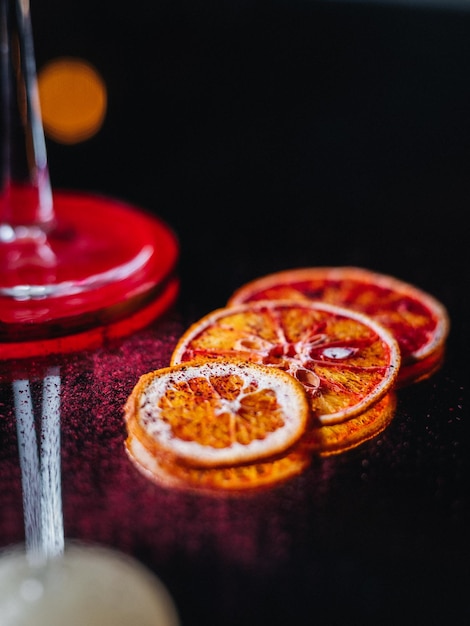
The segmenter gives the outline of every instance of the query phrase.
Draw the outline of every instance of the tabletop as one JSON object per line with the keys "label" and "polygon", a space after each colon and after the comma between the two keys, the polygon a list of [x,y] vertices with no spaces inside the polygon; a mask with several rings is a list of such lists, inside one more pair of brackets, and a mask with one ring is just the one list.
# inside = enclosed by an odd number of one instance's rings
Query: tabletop
{"label": "tabletop", "polygon": [[[53,359],[61,374],[62,466],[65,536],[104,543],[134,555],[157,573],[173,594],[183,626],[257,624],[463,624],[469,622],[468,409],[466,405],[469,302],[467,295],[468,233],[465,217],[470,198],[470,11],[404,3],[296,2],[152,3],[131,15],[115,3],[59,3],[48,0],[33,12],[38,67],[57,56],[80,56],[94,63],[107,81],[108,107],[105,123],[95,138],[72,146],[48,141],[51,180],[56,187],[85,189],[125,199],[163,218],[179,237],[181,291],[175,306],[147,328],[98,348]],[[286,268],[350,264],[390,274],[428,291],[446,305],[452,323],[444,363],[430,379],[398,390],[396,415],[383,433],[349,452],[318,459],[302,474],[265,492],[237,497],[215,497],[165,489],[150,482],[134,468],[124,452],[123,406],[139,375],[166,365],[179,336],[193,321],[225,303],[234,290],[250,279]],[[43,362],[20,362],[2,368],[0,395],[0,544],[7,545],[23,540],[21,489],[10,374],[19,370],[30,378],[36,404],[41,394]]]}

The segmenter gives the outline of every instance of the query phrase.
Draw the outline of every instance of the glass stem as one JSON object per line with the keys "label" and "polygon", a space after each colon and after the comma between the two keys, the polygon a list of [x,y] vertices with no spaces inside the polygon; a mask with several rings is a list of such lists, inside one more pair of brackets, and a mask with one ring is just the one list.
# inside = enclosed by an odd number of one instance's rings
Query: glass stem
{"label": "glass stem", "polygon": [[22,481],[26,555],[33,565],[41,565],[47,560],[63,554],[64,548],[64,533],[61,488],[60,399],[60,376],[58,368],[49,368],[43,381],[43,392],[39,447],[37,440],[37,428],[35,420],[30,384],[27,379],[14,380],[13,385],[19,453]]}
{"label": "glass stem", "polygon": [[55,557],[63,553],[64,547],[64,534],[61,487],[61,449],[60,426],[60,379],[59,368],[55,367],[48,370],[43,382],[43,397],[41,431],[41,444],[40,448],[41,458],[41,543],[43,551],[47,558]]}
{"label": "glass stem", "polygon": [[46,229],[53,223],[54,215],[51,186],[50,182],[44,133],[42,123],[39,99],[29,0],[0,0],[1,14],[1,104],[0,135],[1,139],[0,170],[1,179],[0,200],[0,242],[14,236],[15,229]]}
{"label": "glass stem", "polygon": [[13,384],[19,456],[21,471],[26,552],[30,561],[39,561],[41,557],[41,491],[40,468],[37,444],[37,440],[32,399],[29,381],[25,379],[14,380]]}

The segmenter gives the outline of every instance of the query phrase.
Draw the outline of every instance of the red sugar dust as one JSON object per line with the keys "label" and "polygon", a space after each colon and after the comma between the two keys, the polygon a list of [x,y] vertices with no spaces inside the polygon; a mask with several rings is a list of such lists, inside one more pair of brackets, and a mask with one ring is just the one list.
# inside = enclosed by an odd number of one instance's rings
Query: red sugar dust
{"label": "red sugar dust", "polygon": [[[264,492],[239,496],[212,496],[164,488],[145,477],[128,458],[124,444],[126,436],[123,407],[140,375],[169,365],[172,352],[184,329],[181,319],[171,315],[157,321],[150,327],[97,349],[63,356],[60,362],[61,389],[62,497],[66,538],[103,543],[132,554],[160,573],[169,568],[171,572],[181,560],[200,563],[214,557],[242,568],[268,571],[272,565],[281,563],[289,555],[292,533],[290,511],[297,509],[304,498],[309,472]],[[2,386],[7,401],[1,410],[9,417],[0,426],[3,447],[0,456],[2,479],[8,473],[8,480],[0,482],[0,496],[5,513],[0,516],[0,533],[3,545],[20,541],[23,537],[20,478],[14,414],[9,384]],[[40,416],[42,385],[38,367],[32,369],[35,376],[31,381],[36,413]]]}

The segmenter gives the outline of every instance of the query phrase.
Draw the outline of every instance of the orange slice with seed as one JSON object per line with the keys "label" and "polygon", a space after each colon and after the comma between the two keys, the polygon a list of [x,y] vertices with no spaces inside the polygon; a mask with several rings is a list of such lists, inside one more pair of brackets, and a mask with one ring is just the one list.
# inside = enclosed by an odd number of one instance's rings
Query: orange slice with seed
{"label": "orange slice with seed", "polygon": [[349,308],[365,313],[389,329],[397,340],[401,350],[402,364],[397,383],[403,385],[428,377],[440,367],[450,325],[447,311],[443,304],[429,294],[410,284],[390,276],[355,267],[308,267],[274,273],[254,280],[240,287],[229,299],[228,306],[265,299],[285,299],[322,301]]}
{"label": "orange slice with seed", "polygon": [[400,364],[399,347],[391,334],[379,324],[363,314],[322,302],[266,300],[219,309],[210,313],[192,325],[180,338],[171,357],[172,366],[194,360],[205,361],[223,358],[237,358],[262,364],[286,372],[302,383],[308,396],[313,417],[322,425],[341,422],[360,414],[386,394],[395,382]]}
{"label": "orange slice with seed", "polygon": [[283,371],[246,361],[222,360],[203,363],[188,363],[161,369],[144,375],[138,381],[127,401],[124,410],[129,435],[141,441],[148,452],[163,461],[198,467],[217,467],[249,463],[284,453],[299,439],[305,430],[309,416],[309,405],[302,385]]}
{"label": "orange slice with seed", "polygon": [[206,492],[215,495],[236,494],[262,490],[284,482],[298,475],[310,465],[311,459],[309,454],[295,450],[275,460],[231,467],[203,468],[194,467],[168,462],[150,452],[137,436],[133,435],[128,437],[126,441],[126,451],[130,459],[138,470],[147,478],[160,486],[188,491]]}

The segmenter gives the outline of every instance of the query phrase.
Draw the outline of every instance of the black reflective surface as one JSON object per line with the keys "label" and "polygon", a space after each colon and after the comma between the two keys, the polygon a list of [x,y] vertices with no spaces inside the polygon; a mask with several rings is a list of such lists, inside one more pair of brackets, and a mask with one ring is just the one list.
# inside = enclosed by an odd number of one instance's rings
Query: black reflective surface
{"label": "black reflective surface", "polygon": [[[131,551],[157,571],[171,591],[180,610],[183,626],[257,624],[468,624],[469,617],[468,436],[468,229],[466,217],[470,199],[470,13],[449,10],[341,3],[148,3],[134,8],[108,2],[61,3],[50,0],[32,6],[38,66],[59,55],[82,56],[97,65],[109,88],[108,115],[101,133],[87,142],[70,147],[48,142],[51,177],[54,186],[101,191],[141,205],[166,219],[180,237],[182,290],[174,324],[159,323],[147,332],[111,348],[66,359],[63,365],[65,439],[64,496],[66,533],[100,541]],[[175,335],[186,325],[225,302],[237,286],[263,274],[299,265],[358,265],[397,276],[432,293],[448,307],[452,325],[444,367],[429,380],[399,391],[396,417],[383,434],[351,452],[318,461],[301,477],[269,493],[240,500],[220,500],[162,492],[131,469],[122,451],[123,429],[119,409],[139,374],[165,363]],[[2,394],[5,415],[0,518],[5,543],[22,538],[20,497],[12,459],[16,450],[11,425],[11,399],[6,382]]]}

